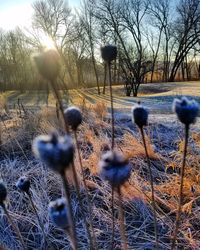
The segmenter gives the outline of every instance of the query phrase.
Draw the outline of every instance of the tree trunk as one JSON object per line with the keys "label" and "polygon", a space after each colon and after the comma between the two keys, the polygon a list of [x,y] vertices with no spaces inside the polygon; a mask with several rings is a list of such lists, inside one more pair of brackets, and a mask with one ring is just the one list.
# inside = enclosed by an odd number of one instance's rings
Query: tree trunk
{"label": "tree trunk", "polygon": [[96,82],[98,93],[99,96],[101,93],[100,91],[99,80],[97,71],[95,59],[93,51],[92,52],[92,62],[94,70],[96,81]]}

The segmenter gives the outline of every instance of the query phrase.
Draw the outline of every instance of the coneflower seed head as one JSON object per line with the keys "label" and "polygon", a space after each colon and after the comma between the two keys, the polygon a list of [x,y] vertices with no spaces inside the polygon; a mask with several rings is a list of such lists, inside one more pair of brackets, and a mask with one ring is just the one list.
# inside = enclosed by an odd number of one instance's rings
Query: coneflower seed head
{"label": "coneflower seed head", "polygon": [[80,109],[76,107],[71,107],[67,108],[64,112],[64,114],[65,120],[68,125],[68,126],[72,128],[72,130],[77,130],[78,126],[81,124],[83,119],[82,116]]}
{"label": "coneflower seed head", "polygon": [[127,160],[119,153],[118,152],[108,151],[107,153],[103,154],[101,159],[99,163],[100,171],[100,175],[101,175],[103,179],[107,180],[110,184],[112,186],[117,187],[123,184],[127,181],[130,176],[131,172],[131,167]]}
{"label": "coneflower seed head", "polygon": [[184,124],[187,125],[191,125],[189,124],[195,123],[197,117],[199,112],[199,104],[194,100],[190,100],[186,97],[183,97],[180,99],[175,98],[173,102],[173,108],[172,106],[173,111],[177,114],[178,119]]}
{"label": "coneflower seed head", "polygon": [[74,154],[74,147],[70,136],[66,135],[64,136],[60,136],[55,133],[53,133],[49,135],[43,135],[36,137],[34,141],[33,142],[33,150],[34,154],[48,166],[53,170],[62,174],[64,170],[69,167],[73,160]]}
{"label": "coneflower seed head", "polygon": [[42,76],[48,80],[53,81],[57,78],[60,70],[60,58],[58,53],[53,49],[49,49],[34,57],[35,62],[37,66],[39,72]]}
{"label": "coneflower seed head", "polygon": [[60,198],[56,200],[51,202],[48,209],[50,217],[53,223],[57,226],[64,229],[68,229],[70,225],[68,216],[68,212],[66,200],[64,198]]}
{"label": "coneflower seed head", "polygon": [[21,177],[20,177],[16,183],[16,187],[20,190],[24,192],[28,193],[30,188],[30,181],[28,177],[24,176],[23,176]]}
{"label": "coneflower seed head", "polygon": [[108,45],[101,47],[101,55],[103,60],[107,62],[110,62],[116,59],[117,55],[117,47],[113,45]]}
{"label": "coneflower seed head", "polygon": [[133,122],[135,122],[138,127],[141,128],[144,126],[146,126],[148,122],[148,110],[146,108],[139,104],[135,105],[132,109],[132,116]]}

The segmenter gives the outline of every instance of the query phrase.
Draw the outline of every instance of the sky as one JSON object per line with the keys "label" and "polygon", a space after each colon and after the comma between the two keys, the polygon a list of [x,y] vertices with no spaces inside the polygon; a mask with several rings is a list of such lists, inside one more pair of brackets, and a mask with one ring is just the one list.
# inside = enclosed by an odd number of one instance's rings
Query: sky
{"label": "sky", "polygon": [[[33,4],[34,0],[0,0],[0,27],[4,30],[11,30],[18,26],[22,28],[27,27],[29,27],[31,23],[31,18],[33,11],[32,6],[32,2]],[[68,0],[69,6],[73,7],[77,7],[80,1],[81,0]]]}

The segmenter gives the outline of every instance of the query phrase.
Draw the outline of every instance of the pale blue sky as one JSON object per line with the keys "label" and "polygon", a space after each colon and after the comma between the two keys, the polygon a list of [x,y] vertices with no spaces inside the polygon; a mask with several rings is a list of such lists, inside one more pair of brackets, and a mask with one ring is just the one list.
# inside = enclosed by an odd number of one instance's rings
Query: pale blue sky
{"label": "pale blue sky", "polygon": [[[34,0],[0,0],[0,28],[4,28],[2,29],[7,30],[13,29],[17,26],[22,27],[27,27],[31,24],[32,7],[31,7]],[[69,6],[73,7],[77,7],[80,1],[81,0],[68,0]]]}

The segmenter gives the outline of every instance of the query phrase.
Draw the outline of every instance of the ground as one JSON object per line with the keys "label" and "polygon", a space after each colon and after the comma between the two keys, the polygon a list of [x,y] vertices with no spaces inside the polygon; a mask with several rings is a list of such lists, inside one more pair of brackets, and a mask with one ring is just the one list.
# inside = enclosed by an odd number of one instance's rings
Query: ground
{"label": "ground", "polygon": [[[145,84],[141,86],[139,97],[125,97],[122,86],[114,87],[115,129],[116,147],[129,159],[133,169],[131,177],[122,190],[127,226],[127,234],[129,241],[130,249],[143,250],[155,250],[152,208],[149,201],[150,193],[149,177],[147,169],[146,159],[139,131],[132,121],[131,116],[131,107],[140,100],[150,111],[149,124],[145,129],[149,154],[151,158],[153,176],[155,185],[160,245],[159,250],[170,250],[170,243],[178,202],[179,177],[184,141],[184,127],[177,119],[171,108],[174,97],[185,95],[194,98],[200,103],[200,82],[187,82],[182,83],[163,83]],[[49,219],[47,209],[49,201],[61,196],[61,190],[62,184],[58,176],[34,158],[31,149],[32,140],[39,134],[49,133],[54,127],[62,133],[62,120],[55,111],[55,99],[50,95],[48,108],[45,101],[46,95],[42,92],[27,92],[23,94],[14,91],[5,93],[0,102],[6,110],[2,110],[1,133],[0,172],[2,177],[8,188],[8,208],[19,227],[30,249],[45,250],[43,236],[37,222],[37,218],[28,201],[15,187],[16,179],[25,174],[31,178],[31,192],[40,217],[44,224],[46,236],[51,246],[50,250],[69,249],[67,238],[64,232],[52,224]],[[111,236],[111,191],[109,185],[102,181],[98,173],[98,164],[99,158],[103,151],[110,147],[110,128],[109,101],[109,94],[98,96],[95,89],[70,90],[71,103],[80,107],[83,113],[84,121],[78,132],[78,141],[81,151],[85,173],[93,207],[93,217],[95,230],[97,237],[99,249],[109,249]],[[184,190],[184,206],[178,239],[179,249],[196,250],[200,249],[200,215],[199,206],[200,188],[199,184],[200,178],[200,133],[199,120],[195,125],[191,125]],[[21,250],[20,245],[16,244],[17,240],[7,222],[5,216],[0,216],[0,242],[9,249],[16,250]],[[88,250],[87,239],[82,214],[78,205],[74,191],[72,189],[73,204],[77,222],[77,229],[80,239],[81,249]],[[116,224],[115,249],[120,249],[120,240],[118,214],[116,208],[115,215]],[[83,202],[86,202],[84,191],[82,191]],[[79,165],[77,156],[74,164]]]}

